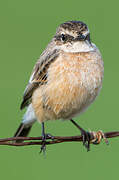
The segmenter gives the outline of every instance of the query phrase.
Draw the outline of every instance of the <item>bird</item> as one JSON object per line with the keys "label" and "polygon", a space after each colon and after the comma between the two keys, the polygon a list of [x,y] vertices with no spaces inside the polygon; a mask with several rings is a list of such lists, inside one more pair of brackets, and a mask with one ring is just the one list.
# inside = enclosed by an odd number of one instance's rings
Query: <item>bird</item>
{"label": "bird", "polygon": [[[20,125],[13,137],[27,137],[34,123],[37,121],[41,123],[42,131],[42,142],[41,151],[45,152],[46,148],[46,140],[48,136],[54,137],[52,135],[45,133],[45,122],[49,120],[60,120],[58,119],[68,120],[74,124],[80,131],[83,138],[83,144],[89,151],[90,145],[90,133],[77,124],[72,118],[77,117],[82,113],[92,104],[98,95],[102,87],[102,83],[104,74],[104,65],[103,61],[102,56],[98,48],[95,44],[91,42],[90,33],[88,26],[84,22],[80,21],[71,21],[67,21],[59,25],[54,36],[45,49],[36,63],[31,74],[28,84],[25,89],[20,109],[27,108]],[[16,140],[17,143],[21,142],[21,140]]]}

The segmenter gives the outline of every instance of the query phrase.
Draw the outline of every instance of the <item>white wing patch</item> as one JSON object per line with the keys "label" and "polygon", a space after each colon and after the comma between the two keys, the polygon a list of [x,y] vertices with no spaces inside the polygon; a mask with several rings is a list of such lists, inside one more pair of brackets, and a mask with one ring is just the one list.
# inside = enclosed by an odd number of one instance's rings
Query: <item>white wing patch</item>
{"label": "white wing patch", "polygon": [[32,104],[30,104],[27,109],[26,113],[24,114],[22,122],[27,125],[33,124],[36,120],[36,118],[33,107],[32,108]]}

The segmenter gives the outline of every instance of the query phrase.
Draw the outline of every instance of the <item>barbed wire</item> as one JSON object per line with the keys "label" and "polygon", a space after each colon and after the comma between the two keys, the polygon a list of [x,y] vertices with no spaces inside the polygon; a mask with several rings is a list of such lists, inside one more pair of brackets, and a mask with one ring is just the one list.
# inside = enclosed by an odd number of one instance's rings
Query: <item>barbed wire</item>
{"label": "barbed wire", "polygon": [[[42,145],[42,136],[40,137],[13,137],[0,139],[0,145],[16,146],[23,146],[38,145]],[[46,140],[46,145],[57,144],[57,143],[72,142],[81,142],[83,141],[83,137],[81,136],[54,136],[52,140],[52,137],[47,137]],[[106,132],[102,134],[104,134],[104,137],[101,138],[103,139],[105,137],[107,140],[107,138],[111,138],[118,137],[119,135],[119,131],[114,131],[116,132]],[[92,143],[93,141],[94,137],[95,139],[94,134],[96,132],[90,132],[90,134],[92,138]],[[16,142],[16,140],[21,140],[24,142]]]}

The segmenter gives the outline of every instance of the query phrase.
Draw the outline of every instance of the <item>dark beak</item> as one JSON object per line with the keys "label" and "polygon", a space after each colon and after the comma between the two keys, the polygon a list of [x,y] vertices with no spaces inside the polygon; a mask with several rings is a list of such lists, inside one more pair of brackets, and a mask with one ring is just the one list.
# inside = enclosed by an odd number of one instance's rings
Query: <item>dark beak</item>
{"label": "dark beak", "polygon": [[77,41],[84,41],[85,40],[85,36],[81,34],[78,36],[76,36],[78,37],[74,39]]}
{"label": "dark beak", "polygon": [[87,40],[91,45],[90,34],[87,34],[86,38],[85,36],[85,40]]}
{"label": "dark beak", "polygon": [[75,41],[85,41],[86,40],[90,43],[91,43],[90,38],[90,34],[85,35],[87,36],[80,34],[79,37],[78,35],[76,39],[75,37]]}

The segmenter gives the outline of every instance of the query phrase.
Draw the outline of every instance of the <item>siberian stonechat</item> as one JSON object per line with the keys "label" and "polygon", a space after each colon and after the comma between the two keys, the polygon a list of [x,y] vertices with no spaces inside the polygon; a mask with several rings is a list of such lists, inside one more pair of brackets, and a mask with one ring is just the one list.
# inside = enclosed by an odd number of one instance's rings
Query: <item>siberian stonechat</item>
{"label": "siberian stonechat", "polygon": [[72,118],[79,115],[94,101],[98,94],[102,86],[102,82],[104,69],[103,64],[102,57],[99,50],[96,45],[91,42],[90,37],[90,33],[88,28],[86,24],[80,21],[69,21],[60,25],[57,30],[55,35],[51,41],[41,55],[33,70],[28,84],[25,90],[22,103],[20,109],[27,107],[27,110],[19,127],[14,136],[16,137],[21,136],[27,136],[34,122],[37,120],[42,124],[42,130],[43,144],[41,150],[45,151],[45,144],[46,138],[48,134],[45,135],[44,122],[48,120],[55,120],[59,119],[70,120],[73,124],[79,128],[84,138],[83,142],[85,146],[89,149],[89,145],[90,141],[89,134],[76,123]]}

